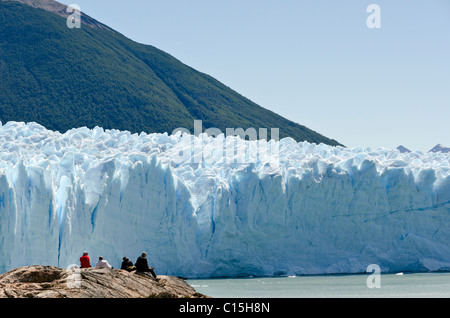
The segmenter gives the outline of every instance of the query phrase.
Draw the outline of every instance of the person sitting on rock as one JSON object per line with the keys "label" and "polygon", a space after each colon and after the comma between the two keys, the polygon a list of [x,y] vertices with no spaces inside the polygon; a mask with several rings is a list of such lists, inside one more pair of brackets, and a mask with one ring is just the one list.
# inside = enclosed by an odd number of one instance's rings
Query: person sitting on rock
{"label": "person sitting on rock", "polygon": [[87,252],[85,250],[83,253],[83,256],[80,257],[80,264],[81,264],[80,268],[89,268],[91,267],[90,262],[90,257],[89,257]]}
{"label": "person sitting on rock", "polygon": [[112,267],[108,262],[106,259],[105,261],[101,255],[99,258],[99,260],[96,265],[97,268],[107,268],[112,269]]}
{"label": "person sitting on rock", "polygon": [[126,257],[123,257],[123,261],[121,267],[122,270],[126,270],[126,271],[130,272],[136,269],[133,264],[131,260]]}
{"label": "person sitting on rock", "polygon": [[149,267],[145,252],[143,252],[138,258],[135,264],[136,270],[138,272],[150,272],[153,277],[156,278],[157,276],[155,272],[153,267]]}

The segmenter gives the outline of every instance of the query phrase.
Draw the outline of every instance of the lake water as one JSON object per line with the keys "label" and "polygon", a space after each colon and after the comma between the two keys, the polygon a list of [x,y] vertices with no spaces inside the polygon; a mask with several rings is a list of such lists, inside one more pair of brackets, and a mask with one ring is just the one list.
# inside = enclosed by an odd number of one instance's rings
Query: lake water
{"label": "lake water", "polygon": [[399,273],[397,274],[382,274],[377,277],[370,274],[348,275],[298,276],[292,277],[255,278],[187,280],[186,281],[199,292],[215,298],[400,298],[450,298],[450,273]]}

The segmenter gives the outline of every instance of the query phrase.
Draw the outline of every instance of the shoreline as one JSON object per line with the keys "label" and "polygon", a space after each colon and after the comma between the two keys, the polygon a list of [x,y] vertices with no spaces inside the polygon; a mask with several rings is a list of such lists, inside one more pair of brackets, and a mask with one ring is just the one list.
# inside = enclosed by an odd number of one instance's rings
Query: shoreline
{"label": "shoreline", "polygon": [[[176,276],[179,278],[187,281],[190,280],[205,280],[236,279],[252,279],[281,278],[304,277],[315,277],[338,276],[356,276],[369,275],[374,273],[372,272],[358,272],[356,273],[334,273],[312,274],[304,274],[282,275],[278,275],[256,276],[217,276],[192,278],[186,277]],[[395,275],[399,274],[403,275],[414,274],[433,274],[450,273],[450,270],[439,270],[437,271],[408,271],[380,272],[379,275]]]}

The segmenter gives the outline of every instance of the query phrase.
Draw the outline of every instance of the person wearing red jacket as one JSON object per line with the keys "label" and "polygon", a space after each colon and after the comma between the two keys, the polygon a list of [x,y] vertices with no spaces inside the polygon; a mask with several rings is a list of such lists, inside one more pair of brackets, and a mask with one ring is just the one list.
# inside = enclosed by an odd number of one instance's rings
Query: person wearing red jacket
{"label": "person wearing red jacket", "polygon": [[83,256],[80,257],[80,260],[81,268],[87,268],[91,267],[90,262],[90,257],[89,257],[87,252],[83,252]]}

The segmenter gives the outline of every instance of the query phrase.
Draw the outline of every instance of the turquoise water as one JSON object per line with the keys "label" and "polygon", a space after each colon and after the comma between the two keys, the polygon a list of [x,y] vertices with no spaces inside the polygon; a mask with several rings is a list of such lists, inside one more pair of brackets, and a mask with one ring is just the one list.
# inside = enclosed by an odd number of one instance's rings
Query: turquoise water
{"label": "turquoise water", "polygon": [[[398,274],[382,274],[376,278],[370,274],[350,275],[299,276],[291,277],[257,278],[222,279],[188,280],[186,281],[199,292],[215,298],[362,298],[438,298],[450,298],[450,273],[400,273]],[[376,285],[372,288],[368,287],[368,279],[371,286]]]}

